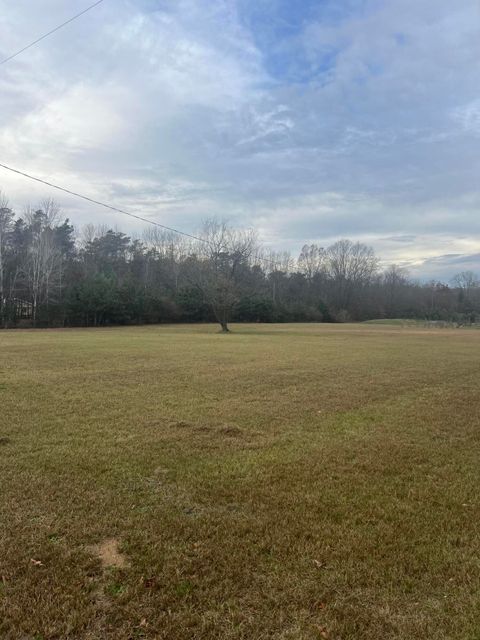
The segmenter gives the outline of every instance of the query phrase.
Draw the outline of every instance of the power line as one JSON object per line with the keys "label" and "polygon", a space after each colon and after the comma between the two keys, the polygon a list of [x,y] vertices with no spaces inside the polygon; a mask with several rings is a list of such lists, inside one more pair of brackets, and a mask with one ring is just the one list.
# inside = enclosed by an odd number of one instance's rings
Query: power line
{"label": "power line", "polygon": [[14,53],[10,55],[6,58],[0,61],[0,66],[11,60],[56,32],[65,26],[69,24],[86,13],[94,8],[103,2],[105,0],[99,0],[93,4],[82,11],[43,35],[34,41],[25,46],[21,49]]}
{"label": "power line", "polygon": [[98,205],[116,212],[156,226],[161,228],[190,238],[202,242],[208,242],[207,240],[167,226],[157,222],[132,213],[111,205],[107,204],[71,190],[34,176],[0,163],[0,167],[29,179],[74,196],[94,204]]}
{"label": "power line", "polygon": [[[45,180],[11,167],[4,164],[0,163],[0,167],[6,170],[26,178],[89,202],[146,223],[194,240],[212,246],[212,244],[206,239],[162,224],[155,221],[124,210],[109,204],[97,200],[69,189]],[[257,256],[256,260],[278,267],[278,263],[265,257]]]}

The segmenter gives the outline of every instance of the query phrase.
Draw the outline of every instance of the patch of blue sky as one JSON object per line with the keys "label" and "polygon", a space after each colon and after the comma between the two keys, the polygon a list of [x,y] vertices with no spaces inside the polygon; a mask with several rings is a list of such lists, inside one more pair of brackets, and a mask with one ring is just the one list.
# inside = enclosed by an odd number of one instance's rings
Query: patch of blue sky
{"label": "patch of blue sky", "polygon": [[238,9],[241,20],[261,37],[266,32],[278,38],[294,35],[300,31],[311,22],[320,22],[326,24],[337,24],[358,12],[362,12],[366,6],[366,0],[238,0]]}
{"label": "patch of blue sky", "polygon": [[321,81],[330,75],[335,66],[336,59],[340,51],[332,47],[320,52],[313,59],[306,49],[303,37],[306,29],[313,24],[328,25],[335,25],[364,10],[366,0],[239,0],[238,8],[240,20],[250,32],[254,42],[263,55],[265,69],[275,81],[290,83],[308,83],[312,81]]}
{"label": "patch of blue sky", "polygon": [[311,58],[300,51],[293,53],[290,51],[278,51],[268,57],[264,62],[266,70],[275,80],[288,83],[297,84],[308,84],[314,82],[322,84],[330,78],[335,67],[339,50],[332,49],[317,55],[314,61]]}
{"label": "patch of blue sky", "polygon": [[158,12],[163,12],[171,10],[175,8],[175,3],[171,0],[137,0],[137,5],[139,10],[146,14]]}

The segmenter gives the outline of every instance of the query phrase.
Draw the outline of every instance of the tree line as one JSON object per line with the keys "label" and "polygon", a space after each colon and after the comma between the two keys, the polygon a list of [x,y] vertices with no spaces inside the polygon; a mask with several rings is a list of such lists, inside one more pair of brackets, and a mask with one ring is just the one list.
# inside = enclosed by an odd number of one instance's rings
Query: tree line
{"label": "tree line", "polygon": [[435,281],[424,283],[415,282],[401,269],[394,265],[382,270],[373,249],[361,243],[341,240],[325,248],[313,244],[304,246],[296,259],[288,253],[267,251],[260,245],[254,232],[236,229],[217,219],[207,220],[196,238],[189,238],[155,227],[147,228],[141,238],[132,238],[117,230],[89,225],[77,232],[67,219],[62,219],[59,207],[53,200],[46,200],[37,207],[28,207],[19,216],[10,208],[7,199],[0,194],[0,325],[4,328],[20,326],[54,327],[63,326],[95,326],[173,322],[218,322],[223,331],[228,331],[228,322],[334,322],[359,321],[377,318],[418,318],[470,324],[480,316],[480,283],[473,272],[461,272],[449,284]]}

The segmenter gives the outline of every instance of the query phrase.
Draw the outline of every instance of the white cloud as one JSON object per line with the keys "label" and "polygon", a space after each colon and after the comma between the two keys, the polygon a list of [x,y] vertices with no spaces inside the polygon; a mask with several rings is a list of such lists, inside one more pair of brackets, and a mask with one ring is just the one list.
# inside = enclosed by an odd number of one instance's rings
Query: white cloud
{"label": "white cloud", "polygon": [[77,84],[68,89],[58,97],[54,97],[44,105],[33,108],[26,114],[12,119],[10,125],[0,129],[0,147],[8,151],[9,155],[21,159],[27,148],[36,160],[36,166],[48,159],[65,159],[72,154],[94,151],[100,147],[114,144],[117,137],[127,130],[128,121],[121,115],[118,105],[122,103],[122,92],[108,87],[93,87],[83,84]]}
{"label": "white cloud", "polygon": [[480,135],[480,99],[477,99],[463,106],[457,108],[453,110],[452,116],[455,121],[457,121],[466,132],[476,135]]}

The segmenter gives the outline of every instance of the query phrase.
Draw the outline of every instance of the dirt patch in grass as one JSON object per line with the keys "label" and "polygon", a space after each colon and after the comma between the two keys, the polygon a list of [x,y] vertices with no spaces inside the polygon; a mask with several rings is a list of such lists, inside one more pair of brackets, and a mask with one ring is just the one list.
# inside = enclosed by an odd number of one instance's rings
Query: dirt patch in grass
{"label": "dirt patch in grass", "polygon": [[261,446],[261,438],[262,434],[256,431],[244,429],[238,426],[226,423],[221,424],[217,424],[198,422],[181,421],[173,422],[168,425],[170,430],[177,433],[177,438],[186,439],[191,442],[195,442],[200,449],[216,449],[225,447],[250,449]]}
{"label": "dirt patch in grass", "polygon": [[172,429],[188,429],[194,431],[206,433],[213,433],[230,436],[239,437],[247,435],[244,430],[237,426],[226,424],[214,425],[216,424],[208,424],[197,422],[189,422],[181,420],[183,421],[179,421],[171,422],[168,426]]}
{"label": "dirt patch in grass", "polygon": [[175,428],[179,429],[186,428],[193,428],[194,426],[193,424],[183,420],[179,420],[181,421],[175,421],[170,423],[169,426],[171,428]]}
{"label": "dirt patch in grass", "polygon": [[244,434],[243,430],[235,426],[234,426],[225,425],[218,428],[218,432],[223,435],[230,437],[242,437]]}
{"label": "dirt patch in grass", "polygon": [[114,538],[110,538],[97,545],[90,546],[88,550],[99,558],[104,568],[108,568],[113,567],[119,569],[124,569],[130,567],[130,563],[126,557],[119,550],[119,542]]}

